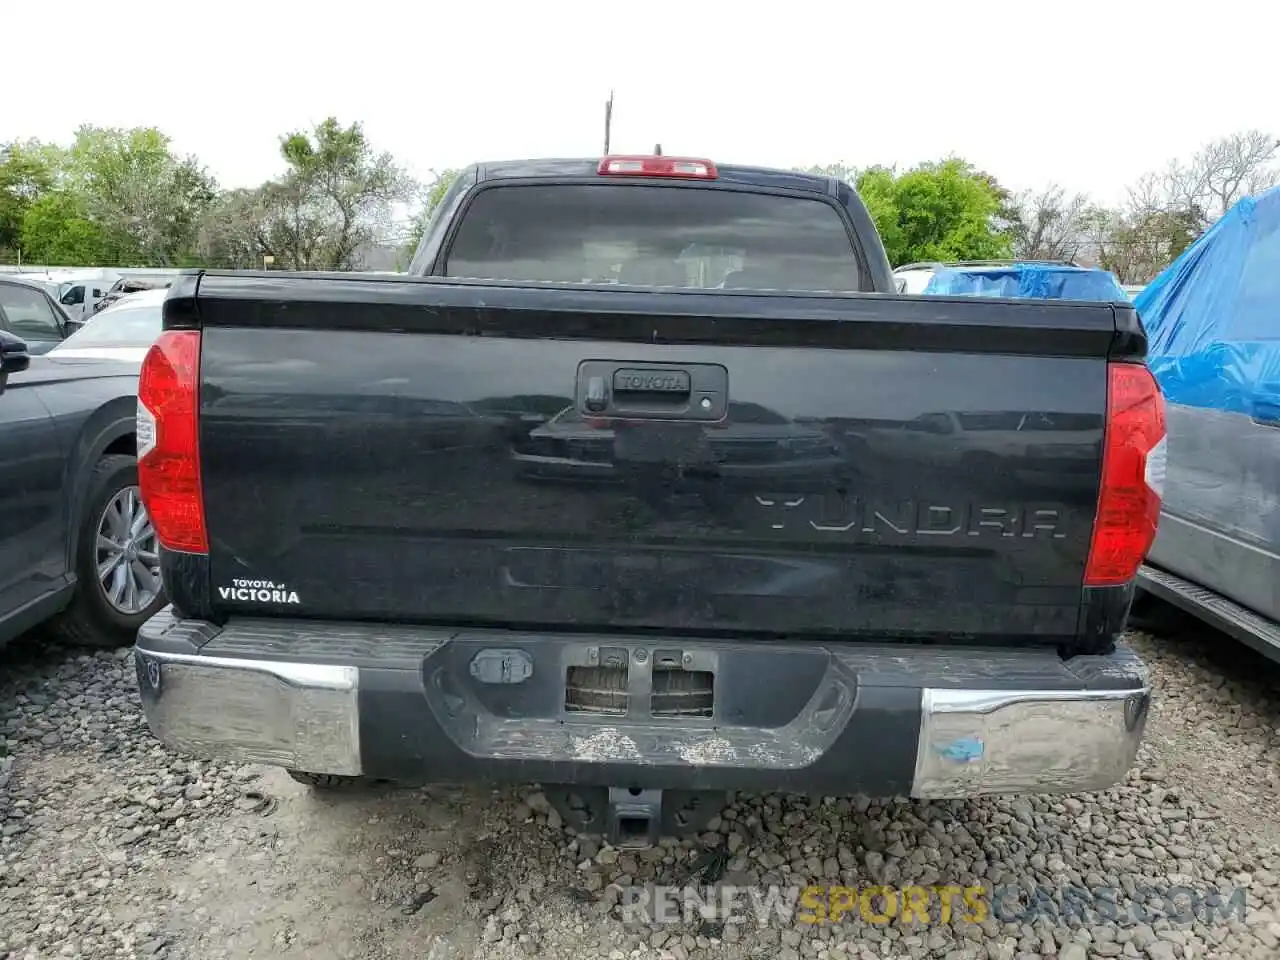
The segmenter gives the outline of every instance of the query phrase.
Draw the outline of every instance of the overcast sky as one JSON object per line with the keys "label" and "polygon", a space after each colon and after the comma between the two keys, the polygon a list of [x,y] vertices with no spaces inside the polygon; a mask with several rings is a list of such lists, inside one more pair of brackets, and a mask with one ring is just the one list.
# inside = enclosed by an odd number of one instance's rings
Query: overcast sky
{"label": "overcast sky", "polygon": [[597,155],[603,147],[603,100],[615,89],[613,150],[647,152],[659,141],[667,153],[785,167],[825,162],[911,164],[955,152],[1019,189],[1053,181],[1115,201],[1137,175],[1218,136],[1253,126],[1280,133],[1274,46],[1280,16],[1269,3],[1222,0],[1195,8],[1143,0],[954,3],[742,2],[659,0],[517,3],[501,0],[474,3],[389,0],[365,3],[223,0],[222,4],[120,0],[104,3],[9,0],[3,12],[5,92],[0,95],[0,141],[30,137],[66,141],[78,124],[159,126],[180,150],[197,154],[225,186],[252,185],[279,171],[278,134],[333,116],[362,121],[375,146],[391,151],[416,176],[482,159]]}

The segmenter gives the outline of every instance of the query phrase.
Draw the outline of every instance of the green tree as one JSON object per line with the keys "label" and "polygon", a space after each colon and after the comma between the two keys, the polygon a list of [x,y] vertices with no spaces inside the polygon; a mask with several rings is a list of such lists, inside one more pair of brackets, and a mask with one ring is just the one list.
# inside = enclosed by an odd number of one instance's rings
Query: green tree
{"label": "green tree", "polygon": [[78,130],[67,157],[68,187],[83,196],[84,213],[99,225],[106,242],[106,255],[122,265],[157,266],[179,266],[189,262],[203,215],[216,199],[216,183],[194,158],[175,155],[168,137],[155,128],[118,129],[83,126]]}
{"label": "green tree", "polygon": [[460,174],[460,170],[451,168],[440,172],[433,172],[433,179],[418,190],[418,209],[413,215],[411,232],[402,254],[406,260],[411,259],[426,229],[436,212],[446,193]]}
{"label": "green tree", "polygon": [[239,269],[262,268],[265,255],[274,255],[275,245],[269,233],[273,221],[266,200],[265,188],[244,189],[224,191],[206,213],[198,232],[197,251],[201,265],[217,268]]}
{"label": "green tree", "polygon": [[308,132],[294,132],[281,137],[281,155],[287,166],[283,174],[253,190],[238,190],[225,193],[207,214],[200,230],[199,252],[206,261],[229,267],[261,267],[264,256],[272,256],[276,268],[292,270],[357,270],[362,264],[362,252],[368,244],[384,241],[390,231],[393,204],[408,200],[415,186],[388,153],[374,150],[358,122],[345,127],[330,117]]}
{"label": "green tree", "polygon": [[109,244],[101,225],[89,218],[82,199],[77,193],[67,190],[54,190],[43,194],[25,209],[20,232],[20,244],[26,260],[42,264],[75,266],[101,263],[108,259]]}
{"label": "green tree", "polygon": [[1022,214],[1020,198],[1001,184],[994,175],[983,171],[975,171],[975,177],[987,184],[997,198],[998,206],[992,222],[997,233],[1009,234],[1016,256],[1016,230],[1020,222]]}
{"label": "green tree", "polygon": [[344,127],[332,116],[316,126],[310,133],[295,132],[282,137],[282,155],[290,168],[282,179],[268,186],[268,204],[290,216],[296,227],[291,236],[288,218],[277,225],[277,234],[286,247],[286,254],[295,264],[334,270],[358,267],[360,247],[384,236],[390,226],[392,205],[408,199],[414,186],[389,153],[374,151],[359,122]]}
{"label": "green tree", "polygon": [[21,237],[24,218],[31,206],[56,185],[62,154],[56,147],[35,141],[25,141],[0,146],[0,254],[11,256],[21,247]]}
{"label": "green tree", "polygon": [[959,158],[949,158],[944,161],[922,164],[900,174],[886,167],[872,167],[858,176],[857,188],[877,226],[890,261],[895,266],[914,261],[1005,258],[1011,255],[1012,242],[1001,216],[1008,208],[1008,194],[990,177]]}

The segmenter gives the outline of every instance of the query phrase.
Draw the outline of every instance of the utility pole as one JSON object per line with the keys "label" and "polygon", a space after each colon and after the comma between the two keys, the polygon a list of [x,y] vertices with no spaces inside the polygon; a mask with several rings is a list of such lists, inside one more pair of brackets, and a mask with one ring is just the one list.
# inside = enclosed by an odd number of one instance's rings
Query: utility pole
{"label": "utility pole", "polygon": [[608,99],[605,104],[605,117],[604,146],[603,155],[608,156],[610,152],[611,138],[611,126],[614,94],[611,89]]}

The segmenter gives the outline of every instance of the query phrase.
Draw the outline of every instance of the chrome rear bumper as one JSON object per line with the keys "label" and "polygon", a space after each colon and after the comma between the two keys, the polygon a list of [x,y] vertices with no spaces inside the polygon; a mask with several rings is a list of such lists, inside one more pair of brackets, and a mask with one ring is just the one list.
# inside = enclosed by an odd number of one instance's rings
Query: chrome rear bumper
{"label": "chrome rear bumper", "polygon": [[[1145,668],[1129,649],[1064,663],[1050,652],[994,651],[978,666],[972,652],[918,647],[905,657],[900,647],[787,646],[765,661],[778,690],[803,682],[795,717],[784,725],[735,725],[729,720],[760,700],[757,685],[747,706],[733,706],[731,691],[717,691],[717,702],[730,705],[712,722],[660,720],[635,707],[625,716],[596,717],[563,712],[564,664],[591,638],[551,637],[521,645],[531,653],[529,677],[501,683],[547,684],[556,709],[539,712],[537,690],[527,688],[501,711],[488,709],[500,687],[479,685],[476,654],[500,652],[520,640],[426,629],[257,621],[218,628],[162,613],[141,630],[134,656],[146,719],[158,739],[183,753],[267,764],[308,772],[416,781],[459,782],[478,778],[672,788],[802,791],[830,795],[865,793],[939,799],[995,794],[1080,792],[1104,789],[1122,780],[1136,758],[1152,696]],[[722,677],[749,674],[733,658],[763,656],[761,644],[696,642],[682,648]],[[651,639],[608,639],[610,646],[652,645]]]}
{"label": "chrome rear bumper", "polygon": [[194,755],[273,765],[296,770],[339,775],[361,775],[359,670],[353,666],[289,663],[166,653],[143,654],[135,650],[140,681],[153,696],[143,697],[148,724],[159,740],[176,750]]}
{"label": "chrome rear bumper", "polygon": [[911,796],[927,799],[961,798],[989,794],[1089,792],[1108,788],[1123,779],[1135,760],[1145,726],[1151,695],[1149,685],[1127,690],[1041,691],[923,690],[920,735]]}

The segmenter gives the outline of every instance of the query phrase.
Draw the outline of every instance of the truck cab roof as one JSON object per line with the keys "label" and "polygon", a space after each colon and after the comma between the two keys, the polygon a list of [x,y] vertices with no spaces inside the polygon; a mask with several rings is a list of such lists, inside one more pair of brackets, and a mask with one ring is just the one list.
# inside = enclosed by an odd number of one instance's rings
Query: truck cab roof
{"label": "truck cab roof", "polygon": [[[601,175],[599,169],[602,157],[590,158],[530,159],[475,163],[463,170],[463,179],[469,172],[474,182],[504,179],[593,179]],[[703,186],[736,186],[747,185],[764,189],[801,190],[830,196],[836,196],[837,185],[844,182],[833,177],[766,167],[714,163],[715,177],[700,179]],[[667,157],[667,161],[686,158]]]}

